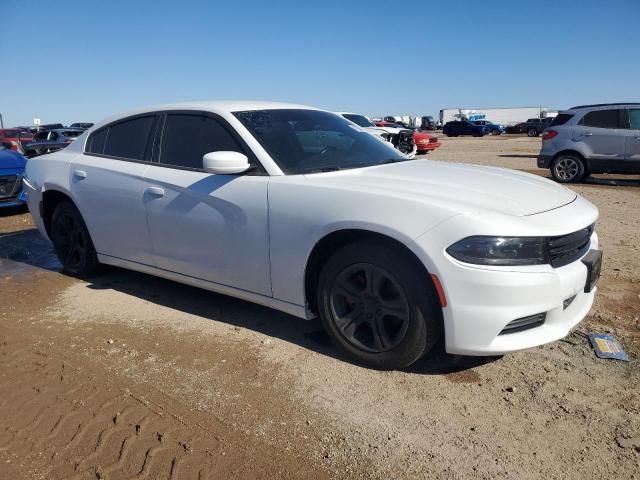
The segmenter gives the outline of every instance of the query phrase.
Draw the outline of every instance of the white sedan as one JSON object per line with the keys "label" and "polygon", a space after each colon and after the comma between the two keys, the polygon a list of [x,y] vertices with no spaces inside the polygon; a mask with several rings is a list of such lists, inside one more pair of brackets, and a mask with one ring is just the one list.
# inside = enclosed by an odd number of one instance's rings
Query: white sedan
{"label": "white sedan", "polygon": [[410,159],[334,113],[298,105],[252,102],[201,102],[140,109],[99,122],[64,150],[29,160],[24,181],[30,212],[41,233],[50,239],[66,272],[82,277],[96,272],[100,264],[116,265],[245,299],[306,319],[318,316],[338,347],[354,360],[375,368],[392,369],[409,366],[442,339],[448,353],[494,356],[560,339],[587,315],[593,301],[601,258],[594,226],[598,209],[572,191],[540,177],[503,169]]}

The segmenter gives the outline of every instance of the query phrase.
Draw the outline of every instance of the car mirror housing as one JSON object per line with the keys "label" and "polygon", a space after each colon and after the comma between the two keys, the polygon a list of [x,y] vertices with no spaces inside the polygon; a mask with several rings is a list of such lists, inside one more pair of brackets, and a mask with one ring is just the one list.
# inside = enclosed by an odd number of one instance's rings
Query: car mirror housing
{"label": "car mirror housing", "polygon": [[214,152],[209,152],[203,156],[203,167],[205,171],[215,174],[239,174],[245,172],[251,168],[247,156],[241,153],[232,151],[218,151]]}

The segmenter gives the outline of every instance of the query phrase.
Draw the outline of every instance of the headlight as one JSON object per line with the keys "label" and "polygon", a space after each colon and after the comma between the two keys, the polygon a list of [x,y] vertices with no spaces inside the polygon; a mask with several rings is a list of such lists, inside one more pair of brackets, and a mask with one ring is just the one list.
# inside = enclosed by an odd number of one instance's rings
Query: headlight
{"label": "headlight", "polygon": [[545,254],[544,241],[543,237],[502,237],[475,236],[466,238],[455,243],[446,250],[451,256],[463,262],[472,264],[505,266],[514,265],[536,265],[548,263]]}

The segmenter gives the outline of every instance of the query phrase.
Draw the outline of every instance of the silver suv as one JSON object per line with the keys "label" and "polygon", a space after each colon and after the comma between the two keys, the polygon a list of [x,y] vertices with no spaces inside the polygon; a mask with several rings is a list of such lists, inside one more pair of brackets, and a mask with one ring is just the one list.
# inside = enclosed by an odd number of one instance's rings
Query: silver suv
{"label": "silver suv", "polygon": [[537,162],[538,168],[549,168],[554,179],[562,183],[578,182],[592,173],[640,173],[640,103],[616,103],[579,106],[560,112],[543,133],[541,150]]}

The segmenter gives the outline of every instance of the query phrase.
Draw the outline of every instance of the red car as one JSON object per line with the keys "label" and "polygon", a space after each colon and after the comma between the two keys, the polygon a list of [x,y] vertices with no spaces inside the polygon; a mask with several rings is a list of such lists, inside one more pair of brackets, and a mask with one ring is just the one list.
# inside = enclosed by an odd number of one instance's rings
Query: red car
{"label": "red car", "polygon": [[11,150],[16,151],[23,152],[22,145],[33,141],[33,136],[29,133],[27,133],[20,129],[14,128],[10,128],[6,129],[0,129],[0,144],[9,144]]}
{"label": "red car", "polygon": [[[442,143],[438,142],[438,138],[423,131],[412,128],[413,136],[417,149],[417,154],[425,154],[440,147]],[[384,121],[375,121],[374,124],[379,127],[388,128],[394,128],[407,129],[404,126]]]}

